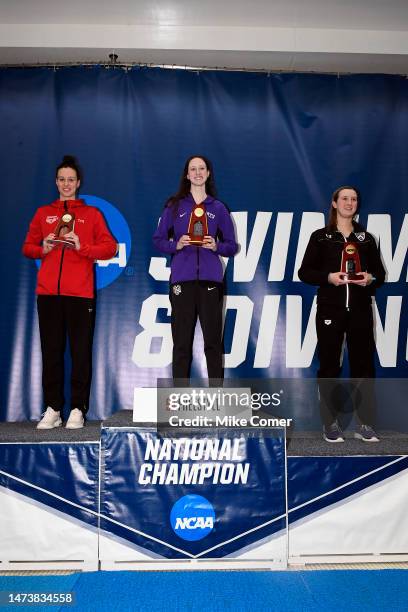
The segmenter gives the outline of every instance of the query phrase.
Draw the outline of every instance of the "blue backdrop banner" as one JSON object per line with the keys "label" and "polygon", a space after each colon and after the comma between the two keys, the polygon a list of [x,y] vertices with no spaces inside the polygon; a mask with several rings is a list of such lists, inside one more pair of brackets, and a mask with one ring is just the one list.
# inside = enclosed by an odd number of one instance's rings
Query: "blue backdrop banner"
{"label": "blue backdrop banner", "polygon": [[[0,419],[7,420],[37,419],[42,409],[41,358],[35,304],[36,263],[21,256],[21,246],[35,208],[56,199],[55,168],[65,153],[77,155],[86,175],[81,189],[86,201],[101,208],[121,248],[113,261],[97,263],[98,296],[90,418],[105,417],[120,408],[132,408],[134,386],[153,386],[157,379],[170,376],[171,352],[170,307],[168,297],[169,260],[153,250],[151,239],[166,198],[176,190],[185,159],[191,154],[204,154],[213,161],[219,197],[232,211],[240,252],[226,264],[225,364],[227,377],[313,377],[317,370],[314,318],[314,288],[302,284],[296,275],[311,231],[323,226],[332,191],[341,184],[355,184],[363,194],[360,221],[378,238],[388,282],[378,291],[375,308],[378,377],[406,377],[408,319],[406,301],[408,227],[405,196],[408,191],[408,80],[398,76],[370,75],[335,76],[321,75],[202,72],[137,68],[130,70],[96,67],[52,69],[0,69],[0,165],[2,172],[2,203],[0,209],[2,276],[0,382]],[[193,375],[204,376],[201,333],[197,332]]]}

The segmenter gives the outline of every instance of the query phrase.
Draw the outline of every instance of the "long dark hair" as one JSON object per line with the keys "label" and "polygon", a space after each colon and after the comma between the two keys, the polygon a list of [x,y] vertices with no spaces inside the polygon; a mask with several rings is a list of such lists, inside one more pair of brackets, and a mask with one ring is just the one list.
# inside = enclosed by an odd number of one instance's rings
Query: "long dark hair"
{"label": "long dark hair", "polygon": [[356,193],[357,197],[357,204],[356,215],[358,211],[360,206],[360,194],[357,188],[353,186],[341,186],[334,191],[332,195],[329,214],[329,218],[328,222],[327,227],[331,232],[335,232],[337,229],[337,208],[334,208],[332,204],[333,202],[337,203],[339,196],[341,191],[347,189],[352,190]]}
{"label": "long dark hair", "polygon": [[216,198],[216,191],[213,167],[211,161],[205,156],[197,154],[198,155],[192,155],[186,160],[180,180],[179,186],[177,191],[174,195],[170,196],[166,203],[166,207],[177,207],[180,200],[188,196],[191,190],[191,182],[187,177],[189,165],[192,159],[198,158],[204,161],[209,175],[206,181],[205,186],[206,194]]}
{"label": "long dark hair", "polygon": [[78,179],[82,184],[83,175],[82,170],[77,160],[74,156],[70,155],[64,155],[62,162],[57,166],[56,171],[56,178],[57,178],[59,170],[63,168],[69,168],[75,171]]}

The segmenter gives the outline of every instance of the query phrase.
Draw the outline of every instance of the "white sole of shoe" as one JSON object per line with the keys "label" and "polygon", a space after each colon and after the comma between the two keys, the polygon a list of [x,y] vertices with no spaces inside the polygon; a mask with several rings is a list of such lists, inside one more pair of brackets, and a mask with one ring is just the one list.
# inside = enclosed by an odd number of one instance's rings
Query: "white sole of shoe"
{"label": "white sole of shoe", "polygon": [[354,433],[354,438],[357,439],[358,439],[364,442],[371,443],[380,442],[380,441],[377,437],[369,438],[371,439],[364,438],[361,434],[357,433]]}
{"label": "white sole of shoe", "polygon": [[51,425],[42,425],[39,423],[37,424],[36,429],[42,430],[40,429],[49,430],[58,427],[60,427],[62,424],[62,420],[58,421],[55,424]]}
{"label": "white sole of shoe", "polygon": [[323,434],[323,438],[326,442],[331,443],[343,443],[344,441],[343,437],[335,440],[332,440],[328,438],[324,435]]}
{"label": "white sole of shoe", "polygon": [[84,423],[80,424],[68,424],[68,422],[65,426],[66,429],[79,429],[84,427]]}

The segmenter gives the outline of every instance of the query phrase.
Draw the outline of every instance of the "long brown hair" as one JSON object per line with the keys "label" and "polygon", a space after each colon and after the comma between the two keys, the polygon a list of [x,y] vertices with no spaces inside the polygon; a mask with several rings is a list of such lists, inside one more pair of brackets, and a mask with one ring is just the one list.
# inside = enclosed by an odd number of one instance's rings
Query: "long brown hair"
{"label": "long brown hair", "polygon": [[347,186],[342,186],[338,188],[334,191],[332,195],[330,207],[328,224],[327,226],[329,230],[333,232],[337,230],[337,208],[333,208],[333,202],[337,203],[339,196],[341,191],[347,189],[352,190],[356,193],[357,197],[357,204],[356,215],[360,205],[360,194],[357,188],[353,186],[349,186],[345,185]]}
{"label": "long brown hair", "polygon": [[177,191],[174,195],[170,196],[166,203],[167,207],[177,206],[180,200],[188,196],[191,190],[191,182],[187,177],[189,165],[192,159],[198,158],[204,161],[209,175],[206,181],[205,186],[206,194],[216,198],[216,190],[213,169],[211,161],[203,155],[192,155],[186,160],[180,180],[179,186]]}

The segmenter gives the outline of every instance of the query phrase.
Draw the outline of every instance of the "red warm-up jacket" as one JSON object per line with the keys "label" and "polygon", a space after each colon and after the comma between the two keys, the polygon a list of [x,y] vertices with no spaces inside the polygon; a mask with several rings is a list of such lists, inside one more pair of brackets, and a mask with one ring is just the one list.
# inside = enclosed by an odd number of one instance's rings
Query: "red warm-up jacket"
{"label": "red warm-up jacket", "polygon": [[[117,250],[117,244],[107,227],[101,212],[96,208],[85,204],[84,200],[70,200],[65,202],[58,200],[51,204],[38,208],[31,222],[23,247],[23,254],[30,258],[41,259],[41,265],[38,274],[36,294],[41,295],[63,295],[89,298],[94,296],[94,264],[96,259],[107,260],[112,258]],[[81,249],[77,250],[57,245],[47,254],[43,253],[42,243],[45,237],[54,231],[65,208],[75,214],[74,232],[78,235]]]}

